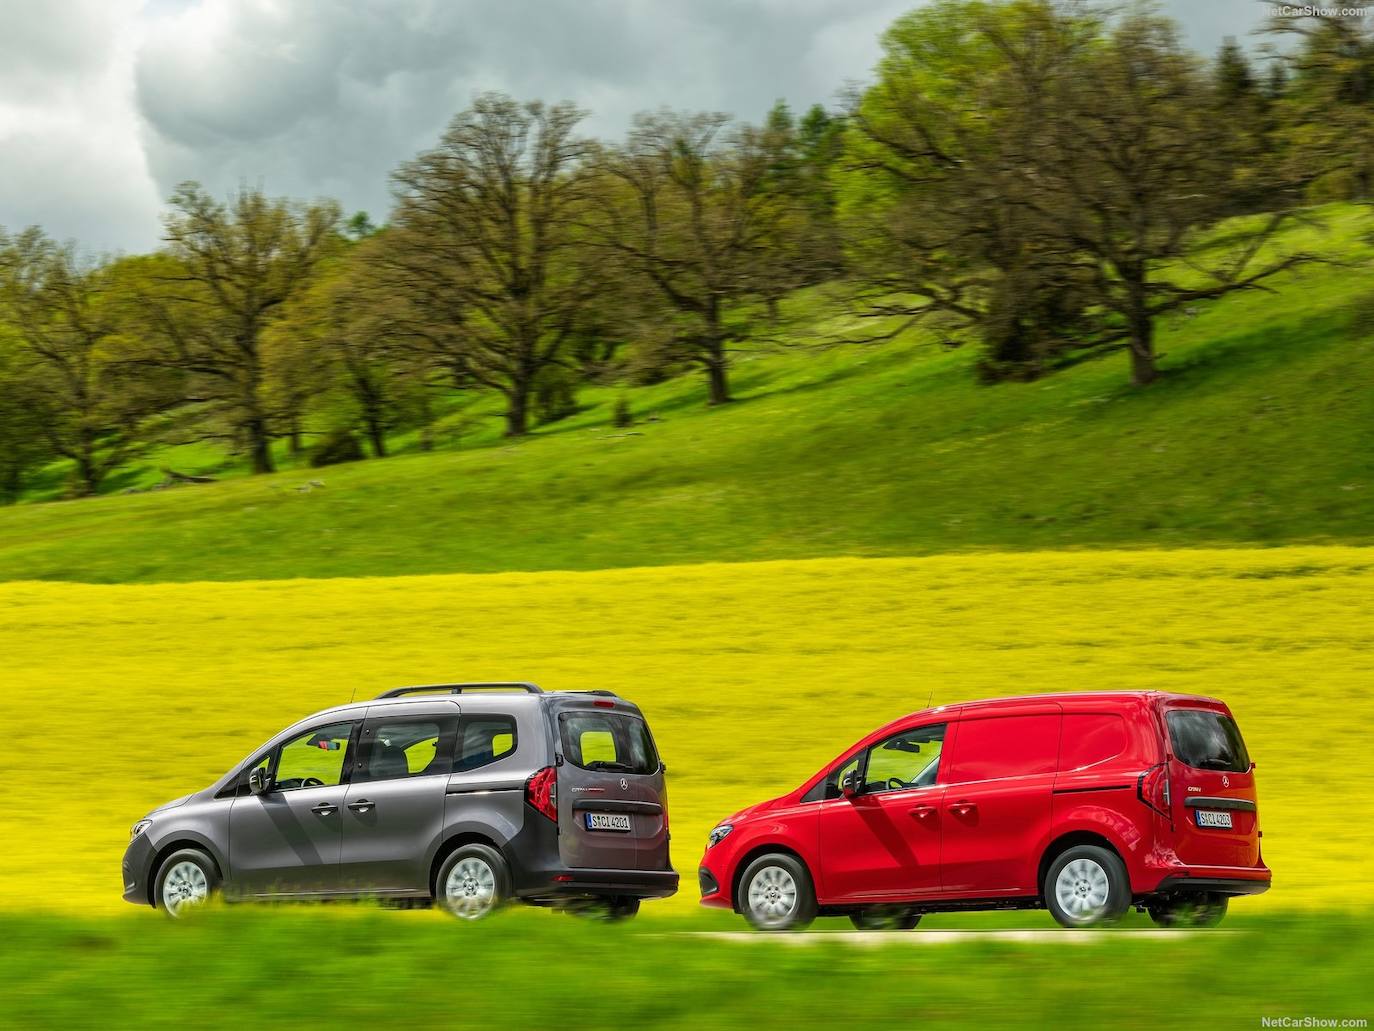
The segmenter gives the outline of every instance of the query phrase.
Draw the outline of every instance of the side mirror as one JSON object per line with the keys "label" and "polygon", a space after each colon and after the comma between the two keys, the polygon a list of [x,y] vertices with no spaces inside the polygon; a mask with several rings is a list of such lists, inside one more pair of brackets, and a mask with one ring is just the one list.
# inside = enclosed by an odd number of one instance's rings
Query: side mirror
{"label": "side mirror", "polygon": [[268,768],[264,766],[259,766],[250,771],[249,780],[250,792],[254,795],[261,795],[270,790],[271,780]]}
{"label": "side mirror", "polygon": [[842,795],[846,798],[852,798],[859,794],[859,783],[857,770],[852,770],[845,774],[841,781],[840,786]]}

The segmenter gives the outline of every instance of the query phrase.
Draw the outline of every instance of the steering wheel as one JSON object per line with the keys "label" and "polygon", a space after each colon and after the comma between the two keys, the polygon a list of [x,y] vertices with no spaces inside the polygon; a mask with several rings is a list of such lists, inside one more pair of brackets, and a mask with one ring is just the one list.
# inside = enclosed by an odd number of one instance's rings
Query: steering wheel
{"label": "steering wheel", "polygon": [[887,782],[887,788],[890,790],[899,790],[908,787],[908,783],[899,778],[894,776],[889,778]]}
{"label": "steering wheel", "polygon": [[325,786],[323,781],[316,777],[308,776],[301,779],[300,787],[305,788],[319,786]]}

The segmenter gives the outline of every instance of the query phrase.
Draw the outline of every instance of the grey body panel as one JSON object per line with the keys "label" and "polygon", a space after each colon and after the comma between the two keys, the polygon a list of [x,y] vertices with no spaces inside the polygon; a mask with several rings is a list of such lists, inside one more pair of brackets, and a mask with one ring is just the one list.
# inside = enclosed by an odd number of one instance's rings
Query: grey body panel
{"label": "grey body panel", "polygon": [[339,785],[236,797],[229,804],[230,867],[225,892],[236,897],[263,897],[285,894],[315,894],[339,891],[339,861],[342,835],[345,786]]}

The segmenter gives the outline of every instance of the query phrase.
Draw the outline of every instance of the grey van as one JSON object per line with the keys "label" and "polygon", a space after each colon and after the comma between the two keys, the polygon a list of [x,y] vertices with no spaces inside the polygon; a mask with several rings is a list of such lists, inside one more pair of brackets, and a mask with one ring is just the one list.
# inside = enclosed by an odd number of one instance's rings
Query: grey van
{"label": "grey van", "polygon": [[391,690],[373,700],[323,710],[285,729],[209,787],[158,807],[134,825],[123,861],[124,899],[178,915],[219,891],[227,901],[366,897],[436,903],[461,918],[478,919],[508,900],[591,909],[613,918],[631,917],[644,899],[674,894],[679,878],[670,863],[664,768],[639,707],[606,691],[545,692],[532,683],[437,684]]}

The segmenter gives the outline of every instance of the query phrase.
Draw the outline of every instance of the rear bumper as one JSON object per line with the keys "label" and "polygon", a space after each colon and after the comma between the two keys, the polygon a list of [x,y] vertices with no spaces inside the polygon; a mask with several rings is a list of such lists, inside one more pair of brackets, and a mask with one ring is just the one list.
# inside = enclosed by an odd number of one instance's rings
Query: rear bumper
{"label": "rear bumper", "polygon": [[1270,889],[1272,880],[1267,869],[1263,878],[1243,877],[1215,877],[1176,875],[1164,878],[1156,888],[1155,893],[1162,894],[1217,893],[1230,896],[1262,894]]}
{"label": "rear bumper", "polygon": [[679,888],[679,874],[674,870],[658,871],[638,870],[591,869],[578,868],[542,872],[536,881],[517,887],[515,895],[525,900],[556,899],[583,896],[619,896],[645,899],[671,897]]}

